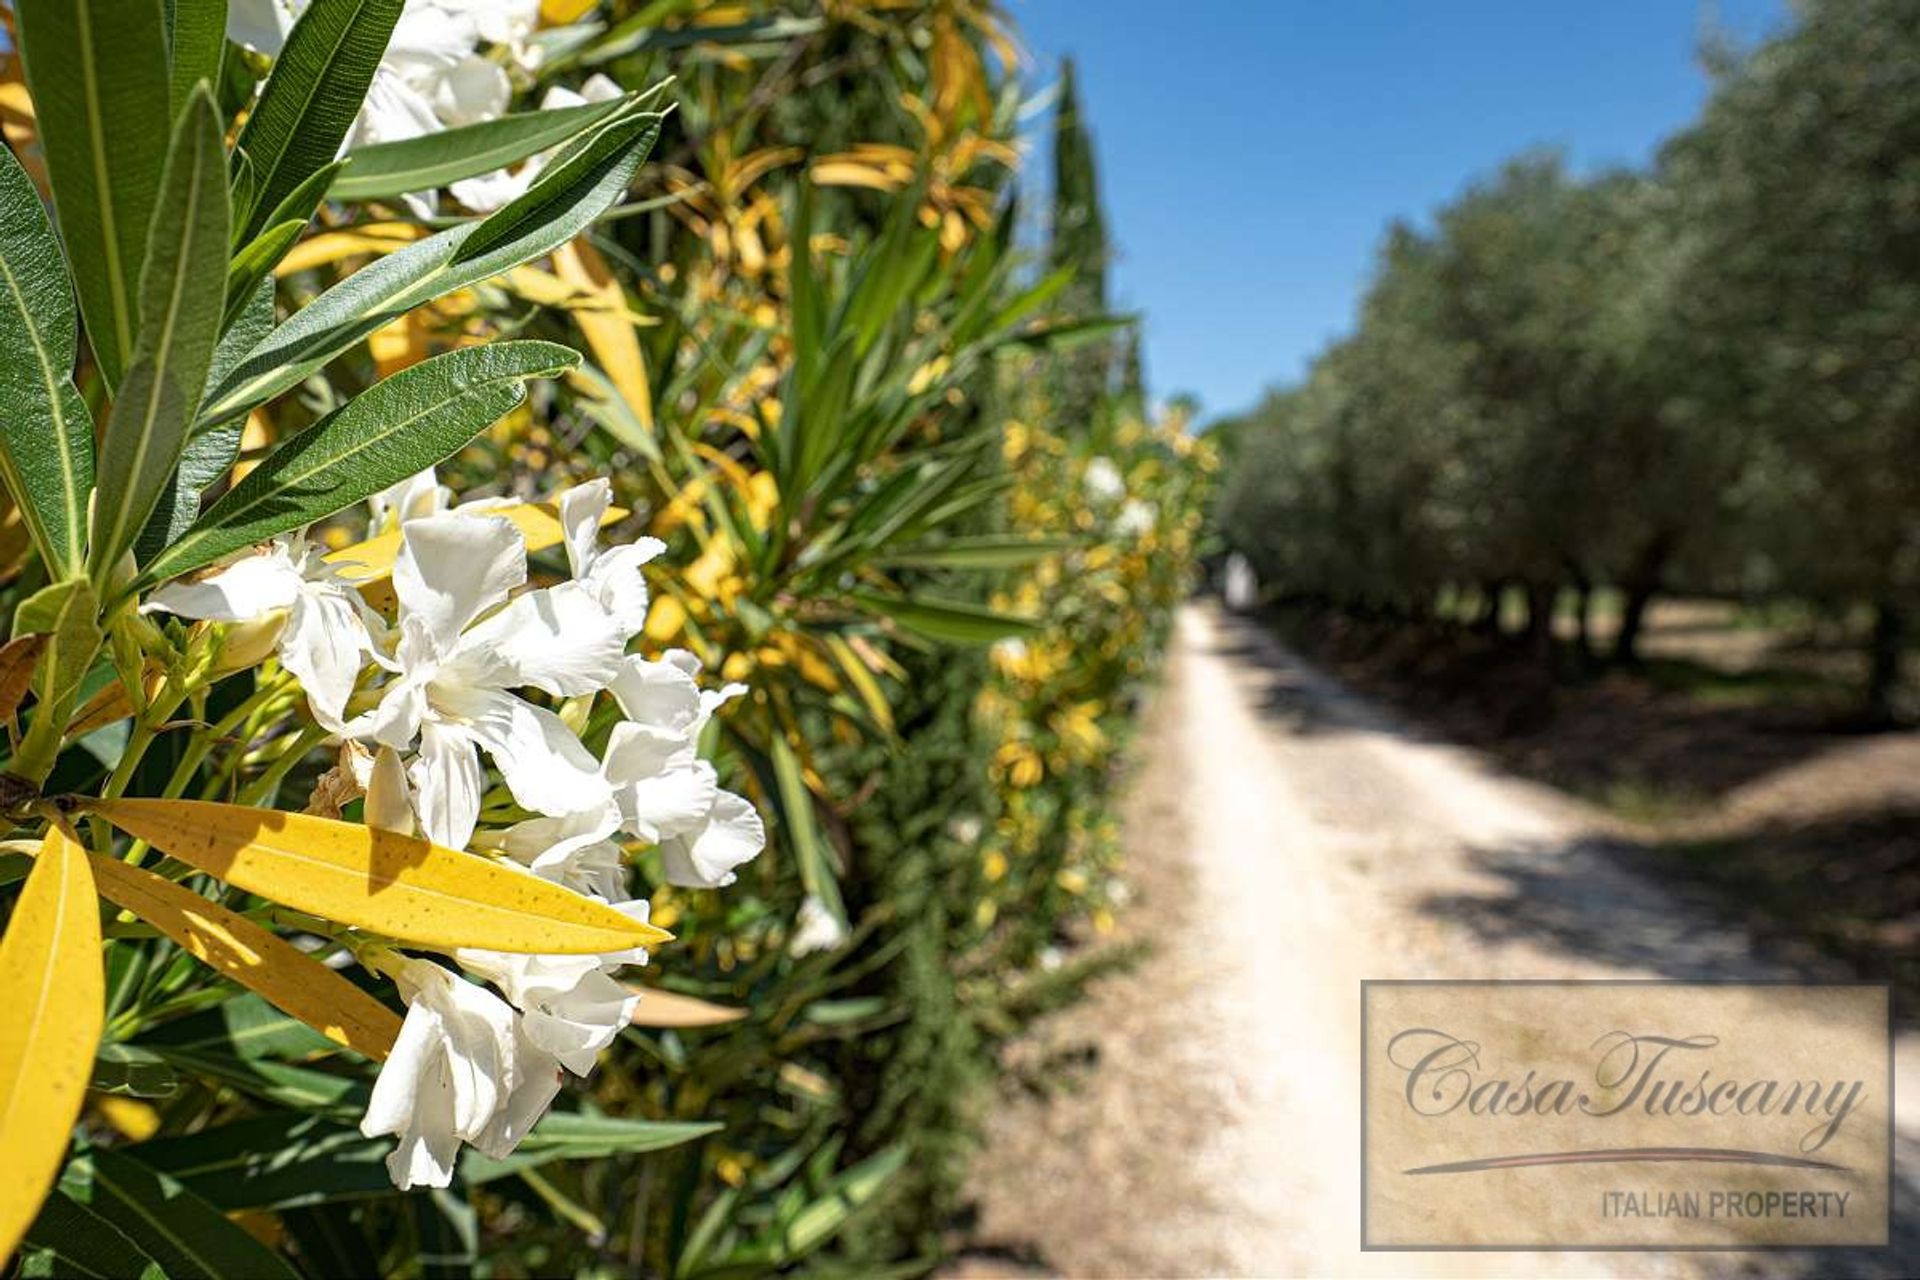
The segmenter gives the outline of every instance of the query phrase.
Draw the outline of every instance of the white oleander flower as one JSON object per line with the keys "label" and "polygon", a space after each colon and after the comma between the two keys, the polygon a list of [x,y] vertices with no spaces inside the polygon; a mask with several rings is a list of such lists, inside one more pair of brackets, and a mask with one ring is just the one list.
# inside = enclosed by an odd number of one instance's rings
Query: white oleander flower
{"label": "white oleander flower", "polygon": [[206,578],[170,583],[153,592],[143,607],[195,619],[232,623],[283,620],[274,645],[280,661],[300,682],[317,722],[333,733],[345,730],[344,711],[366,660],[379,654],[374,635],[384,632],[385,623],[367,607],[360,594],[325,561],[323,551],[298,536],[276,539],[265,551],[237,560]]}
{"label": "white oleander flower", "polygon": [[612,796],[596,762],[557,714],[518,697],[512,690],[530,686],[560,698],[595,693],[617,674],[626,635],[584,587],[574,582],[508,596],[527,579],[525,542],[510,520],[482,514],[442,514],[406,522],[392,582],[399,605],[399,639],[392,665],[396,674],[383,689],[377,706],[348,725],[349,733],[401,750],[420,744],[409,772],[421,827],[435,843],[464,849],[478,820],[484,788],[480,752],[492,757],[516,802],[537,813],[559,815],[605,808]]}
{"label": "white oleander flower", "polygon": [[370,516],[368,523],[368,537],[374,537],[411,520],[445,512],[451,507],[451,492],[439,483],[435,469],[430,467],[370,496],[367,500]]}
{"label": "white oleander flower", "polygon": [[817,952],[836,949],[843,945],[848,935],[846,928],[817,896],[810,894],[805,897],[798,911],[787,949],[790,956],[800,958]]}
{"label": "white oleander flower", "polygon": [[507,855],[536,875],[601,900],[615,902],[627,898],[627,875],[621,847],[609,838],[618,828],[618,816],[611,805],[599,809],[558,816],[529,818],[502,830],[477,835],[475,844]]}
{"label": "white oleander flower", "polygon": [[755,858],[765,847],[764,825],[758,812],[741,796],[724,790],[717,792],[713,806],[695,827],[660,841],[665,879],[676,886],[715,888],[732,884],[736,878],[735,869]]}
{"label": "white oleander flower", "polygon": [[1117,467],[1109,458],[1101,456],[1092,459],[1088,462],[1083,473],[1082,482],[1085,493],[1092,502],[1103,505],[1117,502],[1126,495],[1125,481]]}
{"label": "white oleander flower", "polygon": [[381,1068],[360,1127],[365,1136],[395,1135],[401,1141],[385,1162],[396,1186],[404,1190],[416,1186],[449,1186],[462,1141],[473,1144],[492,1157],[505,1158],[552,1101],[561,1080],[554,1058],[540,1053],[518,1029],[513,1009],[495,994],[430,961],[404,957],[392,972],[409,1009],[391,1054]]}
{"label": "white oleander flower", "polygon": [[606,478],[599,478],[568,489],[558,497],[556,505],[564,533],[565,548],[573,578],[593,596],[630,638],[644,629],[650,598],[641,568],[667,550],[658,538],[642,537],[631,543],[607,548],[599,547],[598,530],[611,504],[611,484]]}
{"label": "white oleander flower", "polygon": [[[647,953],[639,948],[602,955],[531,955],[462,948],[453,953],[462,967],[494,984],[522,1014],[521,1027],[529,1042],[579,1077],[589,1074],[598,1055],[629,1022],[640,995],[610,976],[617,968],[647,963]],[[610,904],[641,923],[647,919],[649,904],[643,899]]]}
{"label": "white oleander flower", "polygon": [[1112,523],[1113,533],[1124,538],[1138,538],[1152,531],[1158,520],[1158,510],[1156,504],[1138,499],[1128,498]]}
{"label": "white oleander flower", "polygon": [[629,1022],[640,995],[611,977],[603,958],[590,955],[529,955],[464,948],[454,952],[460,966],[497,986],[508,1002],[521,1011],[520,1026],[529,1043],[579,1077],[590,1073],[598,1055]]}
{"label": "white oleander flower", "polygon": [[273,57],[279,53],[296,20],[307,6],[307,0],[229,0],[227,12],[227,37],[235,43]]}
{"label": "white oleander flower", "polygon": [[765,846],[765,831],[758,813],[740,796],[717,788],[714,768],[696,756],[699,735],[712,715],[728,701],[745,693],[745,686],[731,683],[716,691],[699,689],[694,679],[701,666],[692,653],[671,649],[658,662],[630,655],[609,687],[628,719],[615,727],[603,766],[625,831],[659,845],[667,881],[682,887],[720,887],[734,882],[736,868],[754,858]]}

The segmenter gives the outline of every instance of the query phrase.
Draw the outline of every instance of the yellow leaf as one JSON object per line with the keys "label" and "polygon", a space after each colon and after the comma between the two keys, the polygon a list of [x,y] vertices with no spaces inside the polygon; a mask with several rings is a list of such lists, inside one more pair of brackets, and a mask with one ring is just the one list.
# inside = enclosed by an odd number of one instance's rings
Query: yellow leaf
{"label": "yellow leaf", "polygon": [[426,230],[407,223],[390,222],[371,224],[349,231],[328,232],[310,237],[295,245],[273,270],[280,277],[361,255],[383,255],[397,250],[427,234]]}
{"label": "yellow leaf", "polygon": [[697,998],[629,983],[629,989],[640,994],[642,998],[631,1015],[632,1025],[659,1028],[689,1028],[722,1025],[745,1018],[748,1011],[741,1008],[718,1005]]}
{"label": "yellow leaf", "polygon": [[839,160],[820,160],[811,165],[809,173],[814,184],[825,186],[853,186],[891,193],[905,184],[886,172],[855,161]]}
{"label": "yellow leaf", "polygon": [[55,828],[46,835],[0,946],[0,1095],[0,1264],[11,1255],[47,1194],[69,1146],[69,1137],[83,1102],[103,1024],[104,992],[97,900],[84,851],[69,835]]}
{"label": "yellow leaf", "polygon": [[558,277],[581,291],[582,301],[571,306],[572,313],[597,362],[641,424],[650,433],[654,428],[652,399],[645,359],[630,319],[630,309],[624,290],[599,253],[581,236],[553,253],[553,261]]}
{"label": "yellow leaf", "polygon": [[46,647],[49,637],[43,634],[31,634],[19,637],[0,647],[0,721],[11,720],[28,691],[41,651]]}
{"label": "yellow leaf", "polygon": [[573,23],[595,7],[597,0],[541,0],[540,11],[543,21],[549,26],[559,26]]}
{"label": "yellow leaf", "polygon": [[84,801],[85,806],[117,827],[184,862],[247,891],[324,918],[432,949],[474,947],[515,953],[592,954],[658,944],[671,936],[564,887],[475,855],[435,846],[426,840],[346,822],[238,805],[182,800],[116,799]]}
{"label": "yellow leaf", "polygon": [[332,970],[263,927],[226,908],[157,875],[119,861],[93,855],[91,861],[99,893],[159,929],[190,954],[336,1042],[377,1061],[386,1059],[402,1025],[400,1016]]}
{"label": "yellow leaf", "polygon": [[890,734],[894,731],[894,723],[889,703],[873,673],[843,636],[827,635],[825,642],[876,724]]}
{"label": "yellow leaf", "polygon": [[154,1135],[161,1126],[161,1118],[154,1107],[135,1098],[112,1094],[96,1095],[94,1106],[101,1118],[118,1132],[135,1142],[144,1141]]}

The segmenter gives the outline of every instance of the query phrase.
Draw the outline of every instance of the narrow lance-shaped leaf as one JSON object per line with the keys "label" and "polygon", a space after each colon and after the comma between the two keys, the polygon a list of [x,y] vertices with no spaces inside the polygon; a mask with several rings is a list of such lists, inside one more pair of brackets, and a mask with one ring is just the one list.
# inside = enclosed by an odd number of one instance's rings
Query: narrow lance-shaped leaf
{"label": "narrow lance-shaped leaf", "polygon": [[653,93],[649,92],[616,100],[521,113],[397,141],[354,148],[347,169],[335,175],[327,195],[341,201],[385,199],[412,192],[437,188],[511,165],[577,137]]}
{"label": "narrow lance-shaped leaf", "polygon": [[217,340],[224,307],[228,241],[226,162],[216,106],[204,87],[198,88],[182,116],[168,157],[162,202],[155,210],[141,286],[140,329],[133,358],[115,400],[102,441],[89,560],[97,579],[129,547],[170,482],[193,423]]}
{"label": "narrow lance-shaped leaf", "polygon": [[[532,189],[542,194],[536,210],[516,201],[479,223],[455,228],[405,247],[354,273],[277,328],[211,391],[201,413],[209,424],[229,419],[286,390],[388,322],[444,294],[481,282],[559,247],[591,223],[623,193],[659,131],[660,117],[651,114],[611,121],[581,151],[591,162],[554,166]],[[493,247],[478,255],[462,252],[471,237],[485,234]],[[498,234],[510,225],[512,235]]]}
{"label": "narrow lance-shaped leaf", "polygon": [[72,379],[77,344],[75,304],[60,251],[39,195],[11,152],[0,148],[0,406],[0,472],[52,576],[69,576],[85,566],[85,506],[93,481],[93,424]]}
{"label": "narrow lance-shaped leaf", "polygon": [[90,855],[99,893],[159,929],[190,954],[336,1042],[378,1061],[387,1056],[401,1028],[401,1017],[338,974],[261,926],[164,878],[114,859]]}
{"label": "narrow lance-shaped leaf", "polygon": [[102,640],[97,597],[84,579],[72,579],[48,585],[17,605],[12,622],[13,637],[45,636],[46,648],[35,671],[34,687],[40,702],[49,708],[64,702],[78,692]]}
{"label": "narrow lance-shaped leaf", "polygon": [[96,896],[85,852],[66,832],[56,829],[47,833],[0,943],[0,996],[7,1013],[0,1021],[0,1169],[0,1262],[11,1255],[52,1185],[83,1101],[103,1023],[104,983]]}
{"label": "narrow lance-shaped leaf", "polygon": [[282,201],[335,159],[362,104],[405,0],[312,0],[293,27],[237,143],[250,157],[255,178],[249,207],[235,216],[244,240],[258,233]]}
{"label": "narrow lance-shaped leaf", "polygon": [[849,597],[865,608],[892,618],[902,626],[929,639],[944,643],[963,645],[982,645],[1005,637],[1032,635],[1041,628],[1035,619],[1002,613],[974,604],[913,595],[890,595],[874,591],[856,590]]}
{"label": "narrow lance-shaped leaf", "polygon": [[132,1153],[94,1149],[77,1158],[61,1180],[61,1190],[110,1224],[140,1250],[158,1261],[167,1276],[222,1280],[296,1280],[296,1272],[274,1252],[174,1178],[144,1165]]}
{"label": "narrow lance-shaped leaf", "polygon": [[330,515],[446,458],[525,399],[524,379],[560,373],[578,361],[577,353],[556,344],[521,340],[460,349],[407,368],[375,385],[278,449],[203,514],[175,544],[152,561],[141,580],[152,582],[175,576],[250,545]]}
{"label": "narrow lance-shaped leaf", "polygon": [[138,322],[140,281],[150,221],[158,197],[171,120],[167,43],[161,0],[20,0],[16,7],[21,48],[68,259],[72,265],[88,338],[108,386],[116,385],[132,357]]}
{"label": "narrow lance-shaped leaf", "polygon": [[218,83],[221,63],[226,46],[227,0],[168,0],[167,11],[171,19],[169,36],[170,96],[173,114],[176,118],[186,106],[195,86],[202,81],[212,84]]}
{"label": "narrow lance-shaped leaf", "polygon": [[81,802],[115,826],[194,867],[242,889],[308,913],[431,948],[473,947],[519,953],[594,954],[657,944],[671,936],[581,894],[479,856],[439,847],[424,840],[347,822],[243,806],[193,801],[114,799]]}
{"label": "narrow lance-shaped leaf", "polygon": [[[244,418],[199,429],[190,435],[167,489],[163,492],[136,543],[136,557],[143,565],[178,540],[199,515],[201,495],[229,472],[238,454],[244,431]],[[273,327],[274,315],[274,287],[271,280],[261,280],[217,344],[207,378],[215,382]]]}
{"label": "narrow lance-shaped leaf", "polygon": [[[56,1188],[26,1233],[25,1245],[46,1253],[22,1260],[21,1276],[43,1275],[108,1280],[124,1277],[140,1280],[169,1280],[158,1262],[142,1251],[107,1220]],[[37,1271],[27,1269],[37,1263],[43,1268]]]}
{"label": "narrow lance-shaped leaf", "polygon": [[986,570],[1005,569],[1028,564],[1080,544],[1078,539],[1063,537],[1032,537],[1021,535],[982,535],[890,549],[875,557],[871,563],[889,567]]}
{"label": "narrow lance-shaped leaf", "polygon": [[785,737],[776,734],[769,746],[781,808],[782,820],[795,856],[802,882],[808,893],[820,901],[830,915],[844,926],[846,922],[844,905],[832,867],[827,858],[815,817],[812,795],[806,786],[800,760]]}

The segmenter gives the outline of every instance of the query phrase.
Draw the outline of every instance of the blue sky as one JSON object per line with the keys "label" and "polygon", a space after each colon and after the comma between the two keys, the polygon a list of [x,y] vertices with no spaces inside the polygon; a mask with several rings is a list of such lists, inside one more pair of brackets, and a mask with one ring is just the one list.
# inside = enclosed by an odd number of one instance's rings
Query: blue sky
{"label": "blue sky", "polygon": [[[1392,217],[1421,217],[1513,153],[1537,146],[1560,147],[1580,169],[1648,161],[1661,139],[1695,117],[1708,87],[1695,55],[1704,12],[1691,0],[1091,0],[1007,0],[1045,83],[1063,53],[1076,56],[1117,254],[1112,291],[1117,307],[1147,315],[1147,373],[1155,393],[1195,392],[1207,418],[1251,406],[1266,386],[1295,379],[1325,342],[1347,329],[1384,228]],[[1722,29],[1749,41],[1784,22],[1785,0],[1719,0],[1709,11]]]}

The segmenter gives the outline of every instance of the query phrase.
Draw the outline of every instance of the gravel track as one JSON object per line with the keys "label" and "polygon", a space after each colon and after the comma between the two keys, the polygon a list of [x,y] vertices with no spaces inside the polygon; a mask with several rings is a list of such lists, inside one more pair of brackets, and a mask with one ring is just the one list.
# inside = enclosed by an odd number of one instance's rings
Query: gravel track
{"label": "gravel track", "polygon": [[975,1186],[978,1218],[954,1276],[1553,1276],[1920,1275],[1920,1037],[1904,1036],[1898,1049],[1900,1238],[1894,1250],[1843,1254],[1363,1254],[1358,1247],[1358,991],[1362,977],[1820,977],[1756,957],[1743,930],[1718,918],[1711,904],[1650,880],[1624,860],[1604,824],[1558,793],[1493,772],[1469,751],[1421,738],[1291,655],[1257,625],[1199,603],[1182,611],[1164,685],[1149,706],[1123,799],[1129,874],[1137,895],[1120,928],[1152,945],[1142,965],[1096,982],[1087,1001],[1047,1021],[1008,1052],[1012,1081],[993,1109]]}

